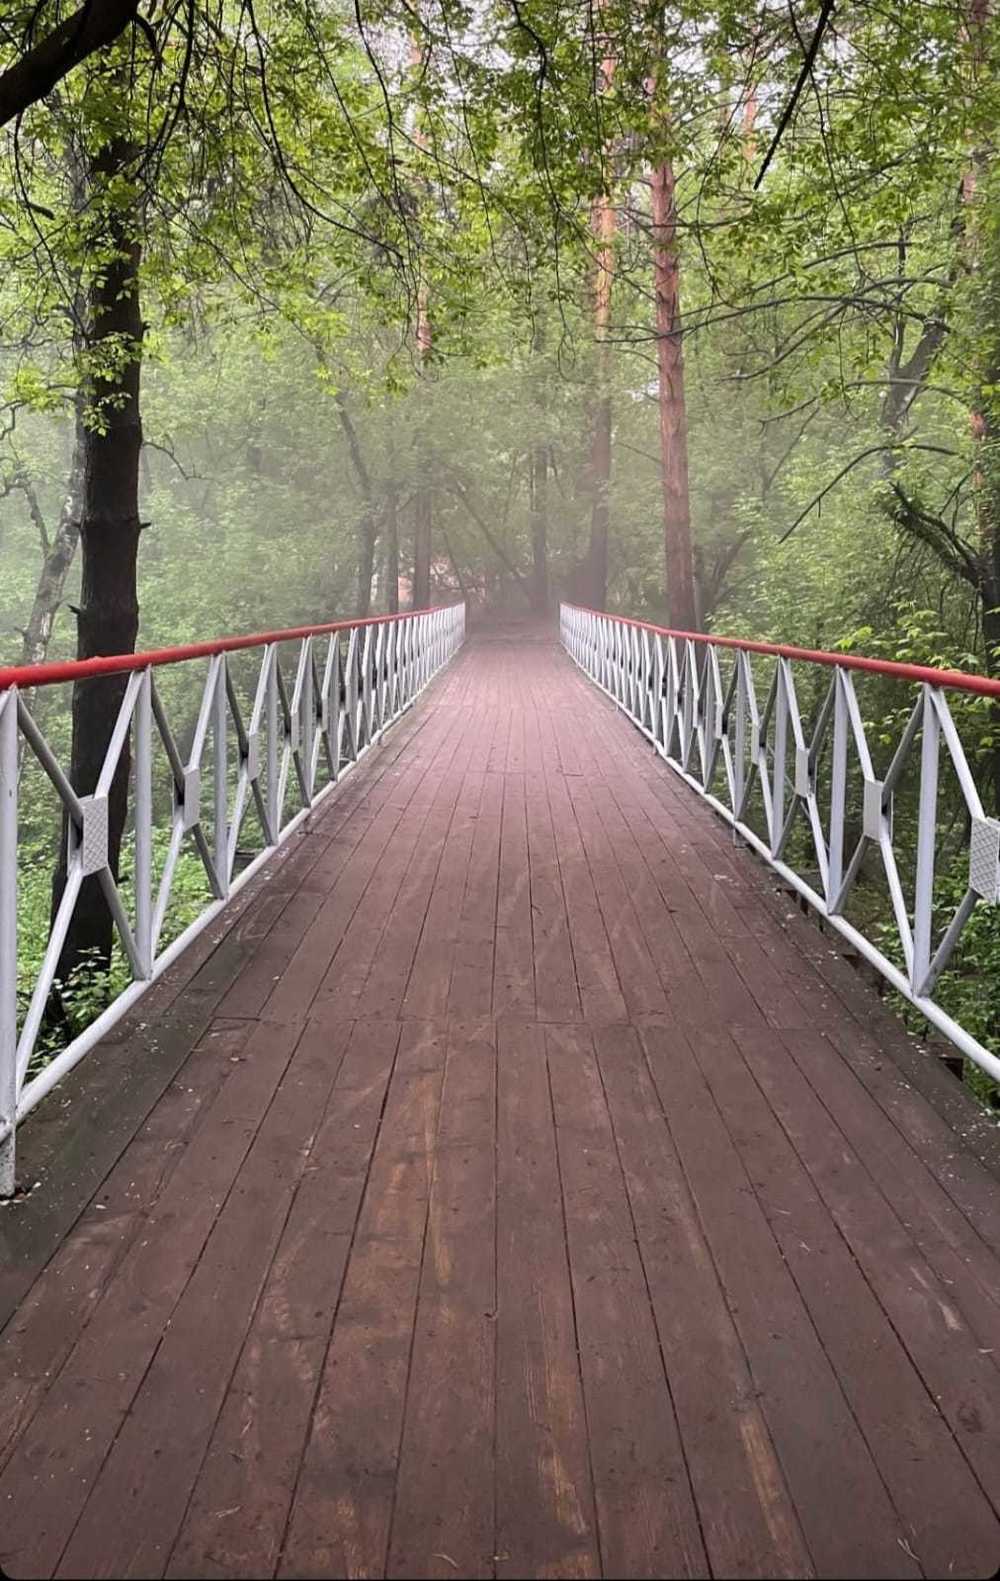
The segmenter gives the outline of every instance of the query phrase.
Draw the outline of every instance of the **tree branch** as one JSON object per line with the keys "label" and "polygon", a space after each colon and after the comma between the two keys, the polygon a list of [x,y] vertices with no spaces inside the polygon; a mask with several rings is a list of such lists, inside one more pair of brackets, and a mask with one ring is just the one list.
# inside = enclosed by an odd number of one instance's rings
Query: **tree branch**
{"label": "tree branch", "polygon": [[778,543],[783,544],[812,511],[837,485],[842,479],[864,460],[874,455],[894,450],[918,450],[953,456],[959,453],[952,448],[927,443],[907,441],[896,441],[870,446],[855,456],[837,472],[833,479],[820,490],[779,538]]}
{"label": "tree branch", "polygon": [[64,20],[0,76],[0,126],[5,125],[48,94],[77,65],[118,38],[136,18],[139,0],[85,0],[80,9]]}
{"label": "tree branch", "polygon": [[477,525],[496,556],[516,580],[521,589],[530,600],[531,591],[527,580],[510,559],[483,518],[473,505],[463,484],[456,479],[446,487],[463,504],[473,520]]}
{"label": "tree branch", "polygon": [[824,0],[820,16],[792,94],[780,119],[773,138],[754,183],[754,191],[758,189],[777,150],[785,130],[791,119],[800,96],[814,64],[822,38],[834,8],[834,0]]}

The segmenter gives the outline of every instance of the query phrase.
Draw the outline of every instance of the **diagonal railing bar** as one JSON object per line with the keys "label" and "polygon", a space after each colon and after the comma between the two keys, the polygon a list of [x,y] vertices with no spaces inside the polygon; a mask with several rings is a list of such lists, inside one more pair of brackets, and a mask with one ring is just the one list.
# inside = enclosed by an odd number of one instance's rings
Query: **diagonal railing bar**
{"label": "diagonal railing bar", "polygon": [[[237,891],[407,709],[465,639],[465,605],[307,627],[117,657],[0,670],[0,1197],[14,1191],[16,1125],[125,1013]],[[96,876],[113,921],[131,983],[80,1034],[60,1050],[40,1049],[39,1038],[85,878]],[[59,818],[65,821],[66,880],[40,963],[30,969],[19,953],[19,864],[25,843],[19,829],[19,760],[22,741],[55,792]],[[128,677],[97,783],[90,794],[79,794],[25,698],[41,687],[78,684],[109,673]],[[207,660],[189,751],[182,753],[155,679],[163,668]],[[128,742],[131,746],[128,835],[132,845],[131,879],[116,879],[109,863],[108,797]],[[210,889],[196,918],[165,944],[179,862],[189,835]],[[256,811],[262,845],[239,872],[241,838],[251,807]],[[253,699],[246,717],[231,659],[246,654],[245,696]],[[166,784],[156,790],[154,739],[162,743]],[[299,791],[298,807],[286,807],[291,774]],[[294,682],[289,695],[282,652],[290,674],[294,650]],[[158,875],[153,853],[163,851]]]}
{"label": "diagonal railing bar", "polygon": [[80,800],[54,754],[29,713],[22,699],[13,692],[7,695],[13,696],[17,715],[17,727],[57,793],[60,800],[78,827],[83,820],[83,809]]}
{"label": "diagonal railing bar", "polygon": [[[1000,904],[1000,820],[986,815],[950,704],[958,694],[1000,700],[1000,683],[986,677],[700,633],[680,632],[563,603],[560,614],[561,640],[573,660],[626,714],[673,769],[861,955],[967,1057],[1000,1081],[1000,1058],[954,1019],[932,995],[977,907]],[[939,804],[942,761],[951,764],[967,811],[968,885],[953,912],[935,901],[935,875],[940,852]],[[882,778],[878,778],[856,687],[856,678],[875,675],[918,690]],[[889,895],[886,922],[855,924],[843,912],[857,891],[870,853]],[[911,900],[903,883],[912,857],[894,823],[898,793],[911,767],[918,772]],[[852,757],[861,780],[861,806],[857,808],[849,785]],[[891,927],[902,966],[882,946]],[[757,657],[767,666],[758,682],[752,662]],[[803,717],[799,686],[811,703]],[[758,789],[763,827],[755,826]]]}
{"label": "diagonal railing bar", "polygon": [[288,793],[288,783],[293,767],[299,780],[300,794],[305,802],[304,789],[301,782],[301,767],[299,759],[299,744],[300,722],[287,688],[280,655],[276,651],[274,672],[279,704],[279,725],[282,731],[279,760],[277,819],[281,822]]}
{"label": "diagonal railing bar", "polygon": [[237,779],[229,825],[226,864],[227,880],[231,881],[234,872],[240,835],[252,800],[266,838],[266,810],[259,786],[259,720],[264,701],[264,670],[262,665],[256,683],[249,728],[245,726],[231,668],[227,666],[226,689],[229,712],[235,732],[238,757]]}

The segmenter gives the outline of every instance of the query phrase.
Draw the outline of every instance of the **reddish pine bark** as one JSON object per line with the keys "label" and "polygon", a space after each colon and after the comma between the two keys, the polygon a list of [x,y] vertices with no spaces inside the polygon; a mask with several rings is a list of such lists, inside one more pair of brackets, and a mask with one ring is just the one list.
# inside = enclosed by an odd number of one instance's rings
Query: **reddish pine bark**
{"label": "reddish pine bark", "polygon": [[670,626],[684,630],[697,629],[697,619],[691,534],[686,410],[679,296],[680,277],[674,171],[667,159],[654,170],[652,180],[652,213],[654,248],[654,281],[659,392],[659,411],[666,590]]}

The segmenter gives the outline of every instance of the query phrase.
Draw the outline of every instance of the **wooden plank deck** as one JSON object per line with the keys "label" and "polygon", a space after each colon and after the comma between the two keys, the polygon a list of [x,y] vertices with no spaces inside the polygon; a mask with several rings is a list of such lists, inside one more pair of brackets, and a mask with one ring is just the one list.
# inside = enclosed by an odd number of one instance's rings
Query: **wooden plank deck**
{"label": "wooden plank deck", "polygon": [[897,1029],[869,989],[547,637],[476,640],[274,863],[269,878],[149,996],[129,1028],[82,1066],[23,1132],[23,1154],[42,1184],[0,1218],[0,1300],[13,1309],[0,1338],[0,1565],[9,1576],[204,1576],[989,1576],[1000,1566],[1000,1189],[988,1162],[993,1139],[951,1079]]}

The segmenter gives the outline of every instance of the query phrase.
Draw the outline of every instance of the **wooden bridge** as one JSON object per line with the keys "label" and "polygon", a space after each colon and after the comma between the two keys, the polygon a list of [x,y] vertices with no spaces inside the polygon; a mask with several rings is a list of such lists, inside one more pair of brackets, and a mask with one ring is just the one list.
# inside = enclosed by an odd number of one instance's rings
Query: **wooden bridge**
{"label": "wooden bridge", "polygon": [[1000,1564],[1000,1220],[996,1136],[947,1072],[900,1030],[859,974],[546,635],[475,640],[105,1042],[22,1129],[20,1167],[37,1189],[0,1211],[0,1564],[11,1577],[46,1576],[990,1576]]}

